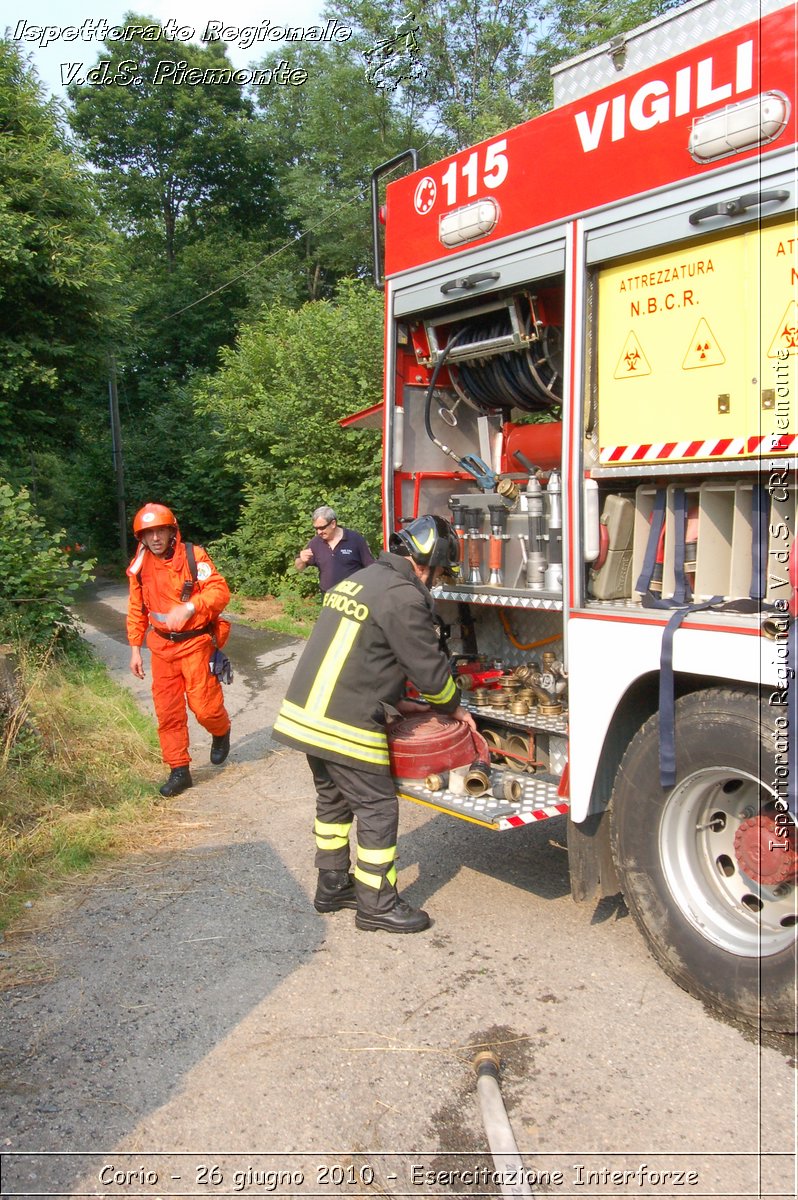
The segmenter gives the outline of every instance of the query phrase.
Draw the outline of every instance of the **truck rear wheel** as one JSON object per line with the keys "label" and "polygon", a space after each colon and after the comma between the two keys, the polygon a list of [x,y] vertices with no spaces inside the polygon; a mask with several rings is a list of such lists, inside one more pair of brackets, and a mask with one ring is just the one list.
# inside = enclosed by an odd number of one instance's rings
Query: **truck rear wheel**
{"label": "truck rear wheel", "polygon": [[627,748],[616,777],[611,806],[611,835],[614,859],[627,905],[657,961],[677,983],[718,1010],[771,1030],[796,1031],[796,846],[794,825],[775,802],[781,794],[776,775],[777,745],[786,765],[786,732],[775,725],[785,708],[773,710],[748,692],[712,689],[686,695],[676,703],[677,783],[670,791],[659,786],[659,721],[655,715],[640,729]]}

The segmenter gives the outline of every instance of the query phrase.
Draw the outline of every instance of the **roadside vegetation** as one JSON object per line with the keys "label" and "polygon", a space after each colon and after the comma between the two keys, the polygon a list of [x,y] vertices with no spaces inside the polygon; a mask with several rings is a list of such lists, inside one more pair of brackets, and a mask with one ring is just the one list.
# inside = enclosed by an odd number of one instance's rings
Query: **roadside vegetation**
{"label": "roadside vegetation", "polygon": [[86,868],[111,849],[126,847],[133,827],[149,817],[157,795],[154,785],[160,766],[156,738],[149,719],[139,713],[131,695],[114,684],[80,638],[69,607],[79,587],[91,576],[93,562],[79,559],[64,543],[65,532],[49,533],[24,488],[16,492],[0,480],[0,561],[4,565],[0,598],[0,928],[4,928],[26,900],[67,873]]}
{"label": "roadside vegetation", "polygon": [[158,797],[155,784],[161,765],[152,721],[139,712],[131,695],[110,680],[106,670],[82,643],[76,642],[67,649],[20,649],[3,660],[15,663],[14,695],[0,721],[0,930],[6,926],[26,901],[70,873],[88,868],[104,855],[140,843],[142,822],[152,815]]}
{"label": "roadside vegetation", "polygon": [[308,597],[300,597],[286,591],[279,596],[255,599],[239,594],[232,596],[226,611],[235,615],[240,622],[253,628],[267,630],[293,637],[308,638],[321,608],[319,593]]}

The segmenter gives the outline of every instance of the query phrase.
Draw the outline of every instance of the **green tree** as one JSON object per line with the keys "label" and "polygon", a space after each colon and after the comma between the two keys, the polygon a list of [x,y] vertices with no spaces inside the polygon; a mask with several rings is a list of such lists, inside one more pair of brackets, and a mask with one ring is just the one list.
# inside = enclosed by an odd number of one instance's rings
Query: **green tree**
{"label": "green tree", "polygon": [[48,531],[33,507],[26,489],[15,492],[5,479],[0,478],[0,558],[3,568],[0,590],[0,641],[15,639],[33,642],[46,642],[75,631],[75,622],[68,608],[78,589],[91,575],[93,564],[69,557],[63,545],[63,531],[54,534]]}
{"label": "green tree", "polygon": [[[121,228],[155,238],[169,267],[173,267],[180,248],[214,226],[236,231],[263,220],[275,204],[269,165],[254,130],[252,105],[237,85],[220,81],[233,69],[222,43],[193,44],[133,34],[123,41],[107,41],[87,82],[70,84],[67,91],[73,106],[69,121],[99,171],[108,210]],[[158,26],[152,18],[128,12],[124,19],[125,28]],[[198,72],[187,81],[187,72]]]}
{"label": "green tree", "polygon": [[233,343],[240,318],[270,295],[252,268],[280,246],[286,235],[269,152],[251,102],[237,84],[223,82],[232,67],[222,43],[199,45],[143,36],[131,28],[157,26],[155,19],[129,12],[123,21],[131,34],[123,40],[106,42],[85,81],[70,84],[71,125],[96,168],[106,211],[123,238],[121,256],[132,312],[129,336],[116,348],[128,507],[133,511],[155,495],[198,519],[193,535],[204,540],[234,526],[239,504],[238,479],[213,453],[212,420],[194,412],[187,398],[189,383],[198,373],[215,369],[219,348]]}
{"label": "green tree", "polygon": [[3,266],[0,275],[0,466],[20,483],[29,481],[36,451],[57,448],[62,452],[74,446],[81,417],[87,406],[106,402],[104,356],[115,329],[114,311],[116,276],[110,232],[98,211],[95,183],[74,150],[67,143],[53,103],[45,103],[35,73],[7,41],[0,41],[0,255]]}
{"label": "green tree", "polygon": [[153,500],[163,500],[177,515],[184,536],[203,545],[236,527],[242,500],[240,471],[236,462],[225,458],[219,441],[220,421],[214,410],[196,411],[193,401],[193,388],[200,386],[199,376],[188,385],[170,387],[167,403],[152,408],[146,422],[137,421],[121,394],[120,407],[126,414],[124,441],[126,465],[125,480],[128,512],[132,515],[144,504]]}
{"label": "green tree", "polygon": [[[362,277],[371,272],[370,176],[374,168],[409,146],[428,142],[430,135],[416,122],[414,108],[398,106],[389,92],[368,83],[359,47],[348,41],[342,44],[292,43],[291,65],[306,72],[308,80],[300,87],[277,88],[264,86],[254,89],[263,136],[278,172],[280,191],[294,244],[286,257],[301,272],[305,298],[313,299],[332,294],[338,280],[345,276]],[[268,56],[261,66],[267,69],[286,54],[284,50]]]}
{"label": "green tree", "polygon": [[[441,141],[447,154],[507,129],[549,108],[552,102],[550,68],[662,13],[683,0],[540,0],[532,5],[525,0],[418,0],[412,4],[400,0],[345,0],[344,6],[334,6],[337,16],[356,30],[352,44],[363,56],[390,42],[393,33],[415,27],[414,46],[409,57],[416,60],[416,70],[394,72],[391,102],[395,110],[410,110],[437,139],[429,148],[436,154]],[[401,57],[406,37],[403,31],[396,45],[387,45],[387,52]]]}
{"label": "green tree", "polygon": [[529,72],[534,103],[541,108],[549,108],[552,102],[551,68],[658,17],[682,4],[685,0],[542,0],[537,9],[540,23],[534,53],[529,62]]}
{"label": "green tree", "polygon": [[372,431],[342,432],[338,419],[380,401],[382,389],[382,298],[369,286],[346,280],[331,300],[312,301],[295,310],[279,303],[264,311],[261,321],[243,328],[236,349],[222,352],[223,369],[199,387],[196,401],[201,410],[214,414],[221,424],[219,440],[227,458],[244,472],[245,501],[238,529],[215,547],[214,554],[237,588],[250,595],[278,591],[288,581],[299,590],[307,590],[312,582],[288,572],[299,547],[308,541],[310,514],[322,502],[340,510],[342,522],[360,529],[375,548],[381,543],[379,435]]}
{"label": "green tree", "polygon": [[[390,62],[386,62],[382,86],[389,91],[394,109],[412,109],[434,137],[430,149],[434,158],[491,135],[532,115],[528,58],[538,24],[536,8],[523,0],[421,0],[413,5],[396,0],[347,0],[340,17],[357,30],[357,45],[365,60],[373,64],[375,52],[400,63],[406,58],[407,74],[398,69],[391,76]],[[400,30],[399,40],[394,46],[391,35]],[[413,29],[408,42],[407,28]]]}

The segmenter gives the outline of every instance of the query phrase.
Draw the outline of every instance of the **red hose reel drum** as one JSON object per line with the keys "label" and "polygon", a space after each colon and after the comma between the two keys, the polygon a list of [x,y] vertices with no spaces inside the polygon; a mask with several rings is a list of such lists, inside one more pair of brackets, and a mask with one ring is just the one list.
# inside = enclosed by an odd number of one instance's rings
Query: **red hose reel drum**
{"label": "red hose reel drum", "polygon": [[392,775],[396,778],[411,779],[425,779],[428,775],[445,771],[453,768],[470,766],[476,759],[487,764],[490,760],[488,747],[483,737],[463,722],[442,714],[419,714],[400,719],[387,727],[387,735]]}

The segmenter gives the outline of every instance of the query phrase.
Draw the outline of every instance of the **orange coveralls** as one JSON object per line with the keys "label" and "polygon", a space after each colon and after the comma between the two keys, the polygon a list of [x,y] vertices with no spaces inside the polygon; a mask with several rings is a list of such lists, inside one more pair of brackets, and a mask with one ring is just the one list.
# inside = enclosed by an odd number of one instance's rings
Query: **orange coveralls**
{"label": "orange coveralls", "polygon": [[127,636],[131,646],[147,645],[151,652],[152,690],[163,760],[171,768],[189,765],[190,760],[186,702],[200,724],[213,736],[223,736],[232,724],[225,707],[220,681],[209,670],[209,660],[214,648],[210,631],[183,640],[182,634],[192,630],[204,630],[222,612],[230,597],[228,585],[202,547],[194,546],[197,568],[197,579],[190,597],[196,610],[174,640],[160,635],[157,630],[170,634],[161,618],[180,602],[184,583],[192,578],[181,536],[177,530],[174,554],[170,559],[157,558],[142,544],[127,570],[130,588],[127,621]]}

